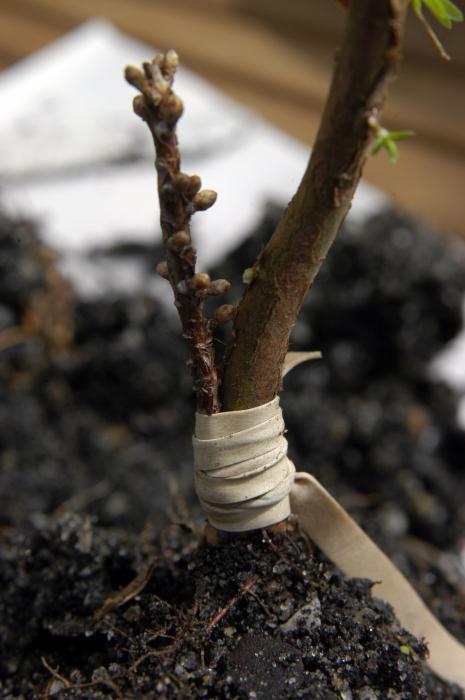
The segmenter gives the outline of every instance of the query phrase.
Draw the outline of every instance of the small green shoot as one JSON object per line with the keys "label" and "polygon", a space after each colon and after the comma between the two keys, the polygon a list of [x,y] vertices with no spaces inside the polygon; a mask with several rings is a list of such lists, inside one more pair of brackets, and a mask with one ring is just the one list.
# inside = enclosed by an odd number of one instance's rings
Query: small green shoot
{"label": "small green shoot", "polygon": [[446,28],[451,29],[454,22],[462,22],[464,18],[461,10],[450,0],[411,0],[412,6],[417,16],[425,27],[427,32],[443,58],[450,61],[450,57],[445,50],[441,42],[433,30],[423,13],[423,5],[426,6],[440,24]]}
{"label": "small green shoot", "polygon": [[396,163],[399,157],[399,149],[395,142],[407,139],[415,134],[412,130],[394,131],[390,131],[380,126],[376,126],[376,139],[371,151],[371,155],[375,155],[380,152],[383,148],[387,151],[389,159],[392,163]]}
{"label": "small green shoot", "polygon": [[422,5],[424,4],[439,22],[446,28],[451,29],[453,22],[459,22],[463,21],[463,14],[459,8],[450,0],[411,0],[413,8],[417,15],[422,14]]}
{"label": "small green shoot", "polygon": [[256,275],[256,271],[254,267],[252,267],[244,270],[242,277],[242,280],[244,284],[249,284],[252,282]]}

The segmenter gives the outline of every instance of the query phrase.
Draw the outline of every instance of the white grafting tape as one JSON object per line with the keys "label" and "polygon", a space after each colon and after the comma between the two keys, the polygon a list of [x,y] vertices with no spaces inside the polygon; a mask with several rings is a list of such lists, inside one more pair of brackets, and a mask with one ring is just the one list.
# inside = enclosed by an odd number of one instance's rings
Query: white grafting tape
{"label": "white grafting tape", "polygon": [[210,416],[197,414],[194,440],[195,488],[201,504],[211,524],[221,530],[236,532],[266,527],[285,519],[290,515],[289,494],[293,483],[295,467],[287,457],[287,442],[283,435],[284,425],[279,399],[275,398],[272,402],[247,410],[221,413]]}
{"label": "white grafting tape", "polygon": [[[196,414],[195,434],[193,439],[196,493],[207,517],[211,524],[221,530],[237,532],[266,527],[286,519],[290,514],[289,494],[292,486],[295,467],[287,457],[287,441],[284,437],[285,428],[278,396],[273,401],[255,408],[212,415]],[[286,357],[283,370],[283,376],[298,364],[321,357],[321,352],[289,352]]]}

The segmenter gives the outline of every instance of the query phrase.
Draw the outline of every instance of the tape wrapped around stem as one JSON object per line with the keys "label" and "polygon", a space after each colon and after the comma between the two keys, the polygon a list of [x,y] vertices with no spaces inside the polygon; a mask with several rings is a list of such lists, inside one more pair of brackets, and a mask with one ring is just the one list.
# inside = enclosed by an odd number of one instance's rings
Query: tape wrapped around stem
{"label": "tape wrapped around stem", "polygon": [[211,524],[221,530],[236,532],[266,527],[287,518],[290,514],[289,494],[293,483],[295,467],[287,457],[287,441],[284,437],[284,423],[278,397],[271,402],[255,408],[211,415],[197,414],[194,440],[195,488],[201,504]]}
{"label": "tape wrapped around stem", "polygon": [[[367,578],[377,582],[376,594],[392,605],[400,623],[418,637],[426,639],[429,649],[428,664],[434,672],[449,682],[453,682],[465,689],[465,647],[446,630],[434,616],[398,569],[314,477],[306,473],[295,473],[295,467],[287,456],[287,442],[284,436],[284,423],[278,397],[271,402],[252,409],[208,415],[197,414],[194,439],[195,487],[201,504],[211,524],[222,531],[238,532],[267,527],[286,519],[292,511],[298,516],[302,529],[346,576]],[[285,372],[302,361],[315,358],[315,353],[290,353],[286,359]]]}

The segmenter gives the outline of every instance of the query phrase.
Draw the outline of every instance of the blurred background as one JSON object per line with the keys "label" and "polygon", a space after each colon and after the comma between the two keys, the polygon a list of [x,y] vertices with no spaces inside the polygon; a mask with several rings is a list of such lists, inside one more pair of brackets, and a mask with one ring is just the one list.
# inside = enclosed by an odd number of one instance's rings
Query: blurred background
{"label": "blurred background", "polygon": [[[314,139],[332,65],[332,57],[342,31],[345,10],[334,0],[288,0],[284,3],[271,0],[99,0],[2,0],[0,4],[0,67],[7,68],[93,17],[105,18],[130,35],[162,50],[175,47],[185,65],[243,104],[251,108],[300,141],[311,144]],[[465,178],[465,92],[462,87],[465,68],[465,45],[463,27],[459,25],[452,31],[443,30],[432,20],[453,60],[447,62],[441,58],[420,24],[412,14],[409,22],[405,65],[393,91],[382,122],[390,129],[414,129],[417,137],[402,144],[400,161],[394,168],[383,155],[370,160],[365,171],[366,179],[394,197],[397,202],[428,223],[450,233],[465,236],[463,185]]]}

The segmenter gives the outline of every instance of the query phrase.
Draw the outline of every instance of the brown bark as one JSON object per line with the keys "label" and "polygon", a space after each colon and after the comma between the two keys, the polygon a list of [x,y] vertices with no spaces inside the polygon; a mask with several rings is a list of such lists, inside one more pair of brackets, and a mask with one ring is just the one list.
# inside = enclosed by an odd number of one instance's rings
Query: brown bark
{"label": "brown bark", "polygon": [[183,110],[182,102],[172,90],[172,85],[177,66],[177,56],[173,50],[165,54],[158,55],[151,63],[144,63],[144,73],[133,67],[127,67],[125,75],[127,80],[142,93],[134,99],[134,111],[147,123],[154,141],[156,156],[155,164],[158,177],[158,192],[160,207],[160,219],[167,260],[158,265],[157,270],[164,277],[168,279],[173,289],[177,309],[181,320],[183,335],[187,345],[194,390],[196,394],[198,411],[213,415],[220,410],[218,399],[218,381],[209,319],[202,313],[205,297],[224,293],[229,285],[224,279],[211,282],[206,273],[195,273],[196,252],[192,244],[190,232],[190,219],[193,213],[209,208],[216,201],[216,193],[210,190],[200,190],[201,182],[198,176],[189,176],[181,172],[176,126]]}
{"label": "brown bark", "polygon": [[288,346],[289,336],[307,290],[312,283],[349,209],[371,141],[370,118],[377,117],[384,101],[390,81],[395,77],[401,60],[402,37],[408,0],[351,0],[343,44],[338,56],[329,93],[320,127],[307,169],[296,193],[271,239],[255,264],[255,275],[239,305],[235,318],[234,333],[227,350],[223,376],[223,410],[238,410],[253,407],[269,401],[279,392],[281,385],[281,371]]}

